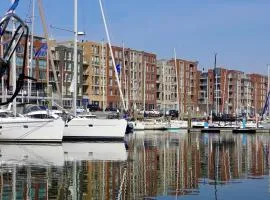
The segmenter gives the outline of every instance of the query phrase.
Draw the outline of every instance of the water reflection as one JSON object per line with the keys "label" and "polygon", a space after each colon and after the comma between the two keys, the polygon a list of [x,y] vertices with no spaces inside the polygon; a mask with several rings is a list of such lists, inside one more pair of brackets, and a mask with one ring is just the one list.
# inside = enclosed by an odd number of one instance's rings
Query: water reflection
{"label": "water reflection", "polygon": [[0,158],[1,168],[0,174],[1,176],[0,188],[1,199],[89,199],[94,196],[94,199],[114,199],[117,195],[121,194],[120,190],[123,176],[126,172],[126,165],[127,155],[125,145],[122,141],[115,143],[64,143],[59,145],[18,144],[0,144],[1,160]]}
{"label": "water reflection", "polygon": [[[223,197],[223,199],[230,196],[231,188],[252,181],[251,190],[261,183],[259,188],[263,191],[256,194],[259,199],[266,199],[270,197],[269,169],[270,161],[270,136],[266,134],[247,135],[221,134],[189,134],[185,132],[141,132],[126,137],[126,143],[64,143],[60,145],[0,144],[0,150],[1,154],[0,161],[1,188],[0,189],[1,199],[128,199],[141,199],[169,197],[174,199],[187,197],[191,198],[206,199]],[[228,186],[225,191],[224,186]],[[206,197],[201,195],[206,193]]]}

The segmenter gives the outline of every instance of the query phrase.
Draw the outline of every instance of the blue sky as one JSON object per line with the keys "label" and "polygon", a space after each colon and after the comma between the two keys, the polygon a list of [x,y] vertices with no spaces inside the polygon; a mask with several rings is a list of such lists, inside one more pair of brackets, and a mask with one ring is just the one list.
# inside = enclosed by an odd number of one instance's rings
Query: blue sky
{"label": "blue sky", "polygon": [[[224,66],[228,68],[242,70],[246,72],[252,72],[267,73],[266,63],[270,63],[270,0],[149,0],[103,0],[110,31],[112,43],[120,46],[123,40],[127,47],[153,52],[157,54],[159,58],[169,58],[173,57],[173,48],[176,48],[177,57],[182,58],[199,61],[199,66],[206,68],[213,66],[214,58],[214,53],[218,52],[217,62],[219,66]],[[106,37],[102,20],[98,0],[78,0],[79,14],[79,31],[84,31],[88,34],[83,39],[99,41]],[[48,26],[51,24],[55,26],[69,29],[73,29],[73,0],[43,0],[44,9]],[[16,12],[24,19],[29,12],[29,4],[32,0],[21,0]],[[71,33],[53,29],[49,30],[51,36],[59,40],[72,39]],[[37,7],[36,8],[36,33],[43,34],[42,30]],[[0,13],[4,14],[10,4],[10,0],[1,0],[1,4]]]}

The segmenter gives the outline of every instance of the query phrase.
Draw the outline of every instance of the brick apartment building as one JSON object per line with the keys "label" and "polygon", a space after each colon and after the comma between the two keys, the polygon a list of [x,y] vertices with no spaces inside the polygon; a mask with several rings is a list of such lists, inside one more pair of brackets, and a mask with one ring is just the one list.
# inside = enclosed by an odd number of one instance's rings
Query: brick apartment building
{"label": "brick apartment building", "polygon": [[[118,72],[121,88],[123,93],[124,101],[125,105],[130,109],[144,109],[144,103],[145,105],[145,110],[154,109],[156,105],[156,86],[155,88],[156,80],[156,55],[149,53],[135,50],[127,48],[123,49],[122,47],[112,46],[114,56],[116,65],[120,66],[120,70]],[[112,59],[110,54],[108,51],[107,56],[107,64],[108,68],[107,73],[107,107],[112,108],[122,108],[123,104],[121,101],[120,96],[119,88],[117,84],[116,76],[114,71]]]}
{"label": "brick apartment building", "polygon": [[[180,107],[180,112],[182,113],[186,113],[190,109],[191,113],[196,113],[198,108],[198,99],[199,81],[198,62],[190,61],[182,59],[176,59],[177,72],[178,82],[178,95]],[[170,65],[175,66],[175,60],[173,59],[169,61],[168,61]]]}
{"label": "brick apartment building", "polygon": [[[106,81],[107,73],[107,64],[106,60],[107,56],[107,45],[102,43],[89,41],[86,41],[81,43],[83,50],[83,94],[85,99],[88,99],[87,103],[97,106],[102,109],[107,107],[106,99],[107,99],[106,93],[107,79]],[[103,46],[103,51],[102,49]]]}
{"label": "brick apartment building", "polygon": [[199,94],[199,105],[201,113],[210,113],[211,111],[215,113],[223,113],[234,114],[249,113],[247,114],[261,113],[263,107],[265,102],[267,90],[267,77],[257,74],[246,74],[243,72],[235,70],[230,70],[223,68],[218,67],[214,70],[210,69],[206,72],[200,72],[200,79],[199,83],[200,87]]}

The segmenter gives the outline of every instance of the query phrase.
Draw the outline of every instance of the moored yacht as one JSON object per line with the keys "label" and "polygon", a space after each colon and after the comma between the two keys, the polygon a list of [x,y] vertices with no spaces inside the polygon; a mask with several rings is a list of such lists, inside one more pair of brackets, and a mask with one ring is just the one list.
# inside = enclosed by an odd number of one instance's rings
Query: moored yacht
{"label": "moored yacht", "polygon": [[64,130],[64,133],[63,138],[69,140],[83,140],[87,139],[100,140],[123,140],[125,133],[127,125],[127,121],[124,119],[116,119],[98,118],[94,115],[90,113],[83,113],[72,119],[66,122]]}
{"label": "moored yacht", "polygon": [[64,125],[64,121],[60,118],[55,118],[47,113],[45,110],[36,110],[28,113],[22,114],[17,114],[16,116],[9,110],[0,110],[0,141],[19,142],[62,142]]}

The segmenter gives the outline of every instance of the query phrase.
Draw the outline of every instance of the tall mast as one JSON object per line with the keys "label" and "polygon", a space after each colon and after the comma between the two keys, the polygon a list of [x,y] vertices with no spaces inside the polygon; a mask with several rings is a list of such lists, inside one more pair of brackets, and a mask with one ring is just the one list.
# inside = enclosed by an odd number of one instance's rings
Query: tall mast
{"label": "tall mast", "polygon": [[103,107],[103,113],[105,110],[105,71],[104,56],[104,40],[102,40],[102,52],[101,50],[102,56],[101,60],[102,66],[102,98],[103,104],[102,109]]}
{"label": "tall mast", "polygon": [[164,60],[162,63],[162,70],[163,84],[162,83],[163,87],[163,106],[164,116],[165,118],[166,110],[165,112],[166,107],[165,102],[165,71]]}
{"label": "tall mast", "polygon": [[[53,59],[53,55],[51,49],[51,44],[49,40],[49,36],[48,34],[47,27],[44,14],[42,3],[42,0],[38,0],[38,6],[41,19],[42,24],[45,37],[45,38],[47,42],[47,49],[48,55],[46,56],[50,58],[49,59],[52,69],[55,83],[57,92],[58,94],[61,99],[60,98],[61,105],[62,103],[62,99],[61,92],[59,84],[58,77],[56,73],[56,70],[55,65]],[[49,81],[49,76],[47,73],[47,84]],[[47,67],[47,72],[49,72],[49,70]],[[49,85],[46,86],[49,87]]]}
{"label": "tall mast", "polygon": [[[179,87],[178,72],[177,62],[176,55],[176,51],[174,47],[174,60],[175,64],[176,78],[176,91],[177,105],[179,113],[180,115],[180,108],[179,93]],[[182,99],[181,100],[182,102]],[[181,111],[182,113],[182,110]]]}
{"label": "tall mast", "polygon": [[[125,89],[124,87],[125,93],[125,97],[126,95],[125,101],[126,103],[125,104],[127,111],[128,109],[128,97],[127,82],[126,72],[125,59],[125,53],[124,46],[124,42],[122,43],[123,49],[122,48],[123,60],[123,68],[124,72],[123,73],[124,77],[124,81]],[[122,71],[121,69],[120,73]]]}
{"label": "tall mast", "polygon": [[[12,57],[12,85],[13,87],[12,86],[13,93],[14,95],[16,88],[16,51],[14,51],[14,53]],[[12,17],[12,37],[15,33],[16,28],[15,25],[15,21]],[[13,104],[13,112],[16,117],[16,100],[17,98],[15,97],[12,104]],[[16,48],[15,47],[15,42],[13,41],[12,45],[12,49]]]}
{"label": "tall mast", "polygon": [[249,83],[247,78],[247,83],[246,88],[247,86],[247,90],[246,93],[247,91],[246,102],[246,113],[248,117],[249,106],[248,108],[248,94],[249,88],[248,87]]}
{"label": "tall mast", "polygon": [[76,117],[76,112],[77,104],[76,106],[77,98],[77,41],[78,37],[77,22],[77,9],[78,3],[77,5],[77,0],[74,0],[74,59],[73,57],[74,64],[74,77],[73,75],[74,83],[73,100],[74,116]]}
{"label": "tall mast", "polygon": [[209,74],[207,71],[207,116],[209,116],[209,76],[208,78]]}
{"label": "tall mast", "polygon": [[99,3],[100,7],[103,20],[106,33],[107,39],[109,44],[110,54],[111,52],[112,61],[114,66],[114,70],[116,78],[117,83],[119,90],[120,96],[124,109],[126,109],[125,106],[124,97],[121,89],[121,85],[119,79],[120,81],[116,67],[115,61],[112,48],[111,43],[111,42],[108,30],[106,21],[103,8],[102,2],[103,1],[99,0]]}
{"label": "tall mast", "polygon": [[146,106],[145,108],[146,100],[146,96],[145,98],[146,94],[146,60],[144,63],[144,85],[143,83],[144,87],[143,90],[144,88],[143,94],[144,92],[143,98],[144,96],[143,103],[143,108],[145,112]]}
{"label": "tall mast", "polygon": [[230,81],[230,77],[228,73],[228,82],[227,95],[228,95],[227,100],[227,112],[225,113],[229,114],[229,93]]}
{"label": "tall mast", "polygon": [[[268,71],[268,79],[267,84],[268,82],[267,90],[266,94],[268,94],[270,90],[270,64],[267,65]],[[268,116],[270,117],[270,106],[269,102],[270,104],[270,100],[269,98],[267,104],[268,102],[268,110],[267,108],[268,112]]]}
{"label": "tall mast", "polygon": [[136,108],[135,95],[135,72],[134,65],[135,67],[134,62],[134,53],[132,53],[132,81],[133,81],[132,85],[134,86],[132,88],[133,92],[132,90],[133,105],[133,110],[137,109]]}
{"label": "tall mast", "polygon": [[227,71],[225,71],[225,77],[224,86],[222,92],[223,93],[222,96],[222,110],[221,108],[222,112],[223,114],[224,112],[225,107],[224,109],[225,101],[225,95],[227,80]]}
{"label": "tall mast", "polygon": [[215,53],[214,68],[214,75],[216,86],[215,87],[215,91],[217,91],[213,94],[215,94],[216,104],[215,108],[216,107],[215,111],[216,109],[216,113],[217,115],[219,111],[218,110],[218,86],[217,88],[218,85],[216,67],[216,61],[217,53]]}
{"label": "tall mast", "polygon": [[238,104],[239,98],[238,100],[239,92],[239,87],[238,83],[239,85],[238,77],[238,73],[237,76],[237,85],[236,83],[237,87],[237,93],[236,102],[237,100],[236,105],[236,117],[238,114]]}
{"label": "tall mast", "polygon": [[[32,8],[31,25],[31,37],[30,54],[30,67],[28,72],[30,77],[33,77],[33,49],[34,33],[34,22],[35,16],[34,18],[35,12],[35,0],[33,0],[32,3]],[[29,78],[28,83],[28,103],[31,95],[32,82]],[[29,52],[28,50],[27,52]]]}

